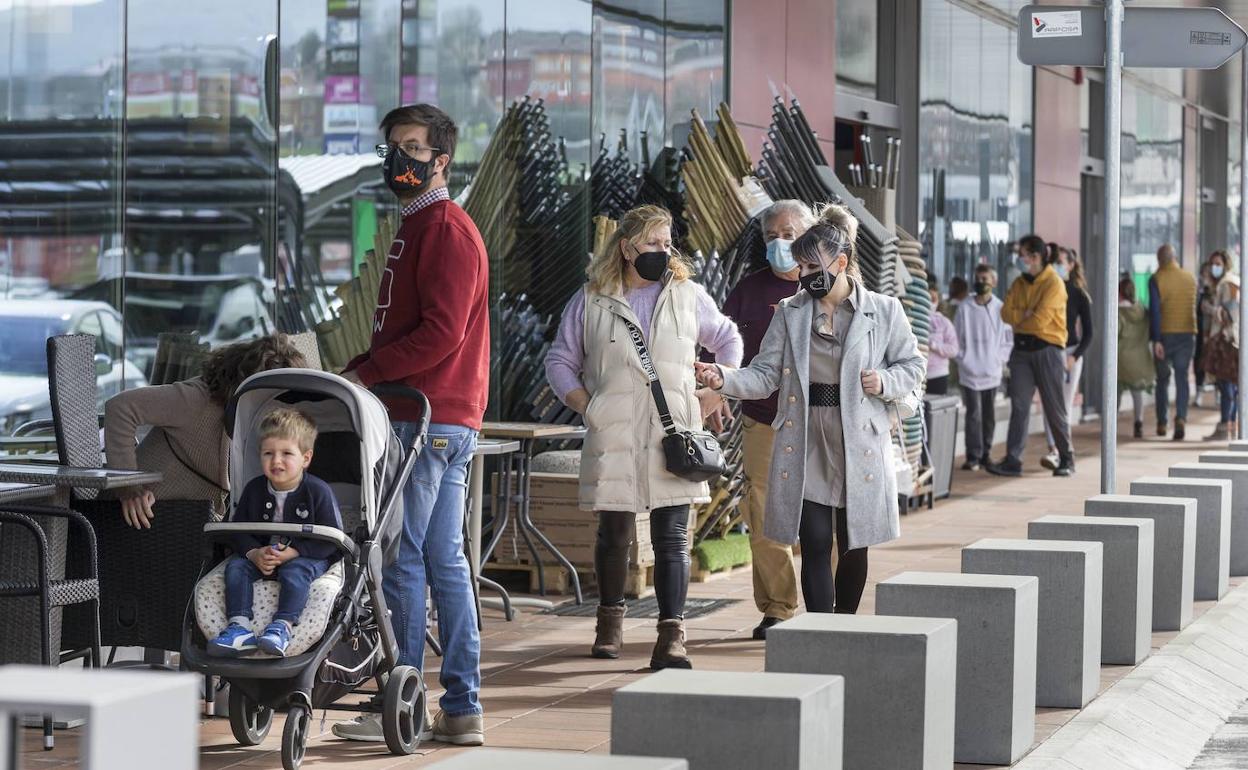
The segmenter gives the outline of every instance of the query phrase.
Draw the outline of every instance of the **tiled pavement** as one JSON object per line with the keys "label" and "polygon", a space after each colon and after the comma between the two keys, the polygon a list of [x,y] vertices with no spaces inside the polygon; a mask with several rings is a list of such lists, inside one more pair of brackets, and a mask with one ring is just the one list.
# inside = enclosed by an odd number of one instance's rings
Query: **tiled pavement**
{"label": "tiled pavement", "polygon": [[[654,637],[653,621],[628,621],[624,657],[617,661],[596,661],[586,656],[593,632],[594,619],[525,614],[514,623],[506,623],[498,611],[486,610],[483,640],[484,705],[487,743],[494,747],[536,748],[608,753],[612,691],[643,676]],[[1025,537],[1028,520],[1047,514],[1081,514],[1083,499],[1099,492],[1099,426],[1094,423],[1076,428],[1078,475],[1071,479],[1056,479],[1038,466],[1043,437],[1033,437],[1024,478],[1005,480],[979,473],[955,472],[952,498],[902,518],[902,538],[871,551],[870,580],[860,612],[873,612],[874,583],[906,570],[959,571],[961,547],[983,537]],[[758,618],[751,599],[749,569],[691,587],[691,596],[742,599],[739,603],[689,622],[689,644],[694,665],[700,669],[758,671],[763,667],[763,645],[748,638]],[[382,746],[338,741],[328,732],[333,720],[347,716],[330,711],[323,725],[317,712],[305,764],[307,768],[358,768],[423,767],[464,749],[426,743],[414,757],[390,757]],[[1192,410],[1188,441],[1178,445],[1166,439],[1122,440],[1117,454],[1118,492],[1126,492],[1130,479],[1160,472],[1173,463],[1195,459],[1197,452],[1224,446],[1200,441],[1216,420],[1215,411]],[[226,719],[206,719],[201,724],[201,767],[207,770],[222,768],[280,768],[280,715],[264,744],[245,749],[234,744]],[[38,731],[27,730],[23,757],[27,768],[73,767],[77,749],[75,731],[59,732],[56,751],[41,752]],[[1044,740],[1076,713],[1072,710],[1037,709],[1037,742]],[[1132,670],[1126,666],[1103,666],[1102,690]],[[1153,634],[1154,649],[1165,644],[1175,633]],[[1122,421],[1119,435],[1130,436],[1130,422]],[[1196,604],[1197,616],[1212,605],[1210,601]],[[428,680],[436,688],[436,674],[431,671]]]}

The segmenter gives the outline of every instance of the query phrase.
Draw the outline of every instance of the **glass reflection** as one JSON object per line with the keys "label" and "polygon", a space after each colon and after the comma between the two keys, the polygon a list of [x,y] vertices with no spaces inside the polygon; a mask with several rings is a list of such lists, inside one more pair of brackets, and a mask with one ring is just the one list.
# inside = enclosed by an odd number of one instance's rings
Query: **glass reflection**
{"label": "glass reflection", "polygon": [[594,134],[612,137],[624,130],[634,162],[642,159],[641,142],[644,134],[651,150],[655,151],[662,146],[665,128],[664,90],[665,86],[664,36],[662,28],[663,0],[631,0],[626,2],[594,4]]}
{"label": "glass reflection", "polygon": [[[104,0],[88,4],[0,3],[0,37],[7,49],[0,57],[0,323],[6,331],[0,337],[0,435],[9,435],[28,420],[50,418],[45,342],[48,336],[69,333],[96,334],[98,405],[125,386],[143,385],[142,372],[126,358],[120,313],[121,188],[122,0]],[[75,298],[84,287],[94,285],[97,290],[93,299]]]}
{"label": "glass reflection", "polygon": [[877,97],[878,66],[879,0],[837,0],[835,12],[836,36],[836,77],[838,86],[847,90],[873,99]]}
{"label": "glass reflection", "polygon": [[684,146],[689,132],[691,109],[697,109],[705,120],[713,120],[714,111],[724,99],[725,23],[726,6],[723,0],[667,0],[665,23],[666,50],[665,55],[665,111],[667,122],[666,140],[679,147]]}

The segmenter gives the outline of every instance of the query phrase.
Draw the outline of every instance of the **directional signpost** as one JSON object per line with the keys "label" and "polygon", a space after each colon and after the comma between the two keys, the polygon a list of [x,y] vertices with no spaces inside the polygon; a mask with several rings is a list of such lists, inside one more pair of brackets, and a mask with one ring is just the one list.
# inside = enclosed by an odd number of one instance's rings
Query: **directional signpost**
{"label": "directional signpost", "polygon": [[[1101,493],[1114,494],[1117,427],[1117,275],[1119,267],[1120,167],[1121,131],[1121,67],[1213,69],[1221,66],[1248,43],[1248,33],[1217,8],[1181,8],[1123,7],[1123,0],[1105,0],[1103,6],[1028,5],[1019,10],[1018,55],[1023,64],[1105,67],[1105,231],[1099,303],[1103,333],[1101,435]],[[1248,284],[1248,198],[1248,194],[1241,195],[1241,286]],[[1244,157],[1248,159],[1248,53],[1244,58],[1243,139]],[[1248,414],[1248,388],[1239,387],[1240,414]],[[1240,371],[1248,373],[1248,345],[1240,345]],[[1248,302],[1240,303],[1241,329],[1248,329]],[[1241,190],[1248,191],[1248,163],[1241,163]],[[1241,419],[1240,438],[1248,419]]]}

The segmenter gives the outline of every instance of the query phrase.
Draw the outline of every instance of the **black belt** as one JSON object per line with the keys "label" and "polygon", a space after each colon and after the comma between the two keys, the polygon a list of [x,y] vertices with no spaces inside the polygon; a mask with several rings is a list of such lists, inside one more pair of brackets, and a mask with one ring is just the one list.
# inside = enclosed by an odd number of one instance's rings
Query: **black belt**
{"label": "black belt", "polygon": [[840,408],[840,384],[812,383],[809,388],[809,407],[829,407]]}

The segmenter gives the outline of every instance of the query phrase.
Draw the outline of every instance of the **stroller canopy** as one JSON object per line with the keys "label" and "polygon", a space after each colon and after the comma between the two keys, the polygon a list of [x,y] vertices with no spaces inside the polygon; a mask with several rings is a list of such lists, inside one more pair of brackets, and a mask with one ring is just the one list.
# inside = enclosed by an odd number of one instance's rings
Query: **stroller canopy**
{"label": "stroller canopy", "polygon": [[[257,373],[243,382],[227,404],[226,429],[231,438],[230,460],[231,510],[236,506],[246,484],[261,474],[259,425],[267,413],[281,407],[295,408],[317,423],[318,437],[311,472],[326,479],[336,490],[344,484],[359,484],[358,510],[361,521],[371,536],[378,536],[377,521],[384,492],[393,483],[401,465],[402,449],[391,427],[387,410],[376,396],[336,375],[315,370],[289,368]],[[351,502],[340,497],[339,502],[346,519]],[[383,543],[396,533],[381,533]]]}

